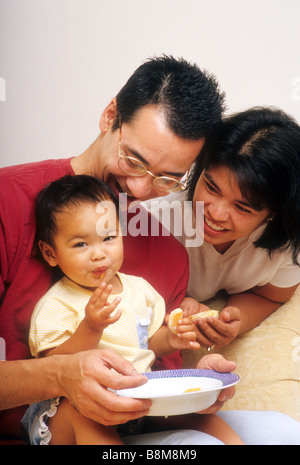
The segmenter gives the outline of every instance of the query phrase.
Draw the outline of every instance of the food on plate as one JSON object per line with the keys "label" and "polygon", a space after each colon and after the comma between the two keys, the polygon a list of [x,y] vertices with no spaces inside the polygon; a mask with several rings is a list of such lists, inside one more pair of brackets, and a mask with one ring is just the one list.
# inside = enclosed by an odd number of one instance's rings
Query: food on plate
{"label": "food on plate", "polygon": [[184,393],[196,392],[201,391],[201,388],[200,387],[196,387],[194,388],[190,388],[185,390]]}
{"label": "food on plate", "polygon": [[[176,334],[177,334],[176,328],[178,325],[180,320],[182,320],[183,316],[183,312],[181,308],[177,308],[170,313],[168,322],[168,326],[170,330]],[[219,312],[215,310],[207,310],[209,311],[201,312],[188,316],[188,318],[193,319],[191,320],[195,321],[199,318],[204,318],[213,317],[218,318],[218,316]]]}

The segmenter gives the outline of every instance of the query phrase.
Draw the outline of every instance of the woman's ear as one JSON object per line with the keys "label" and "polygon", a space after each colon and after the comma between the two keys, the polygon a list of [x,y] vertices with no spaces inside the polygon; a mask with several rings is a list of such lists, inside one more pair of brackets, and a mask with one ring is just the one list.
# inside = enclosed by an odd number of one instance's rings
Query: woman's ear
{"label": "woman's ear", "polygon": [[48,264],[53,267],[57,266],[56,255],[54,249],[47,243],[43,241],[39,241],[38,245],[43,256],[43,257]]}
{"label": "woman's ear", "polygon": [[99,126],[101,132],[104,133],[108,131],[112,125],[116,117],[117,113],[117,102],[116,98],[113,98],[112,100],[103,112],[100,119]]}

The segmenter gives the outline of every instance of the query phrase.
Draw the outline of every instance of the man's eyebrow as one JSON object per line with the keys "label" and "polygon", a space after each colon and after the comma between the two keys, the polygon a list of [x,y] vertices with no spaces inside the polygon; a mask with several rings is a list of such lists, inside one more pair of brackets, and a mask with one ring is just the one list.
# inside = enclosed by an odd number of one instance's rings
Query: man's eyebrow
{"label": "man's eyebrow", "polygon": [[[138,159],[148,168],[149,168],[149,164],[140,153],[135,150],[130,148],[122,143],[121,144],[130,157],[131,155]],[[159,174],[159,175],[163,175],[181,178],[185,175],[185,172],[165,172],[167,171],[164,172]]]}

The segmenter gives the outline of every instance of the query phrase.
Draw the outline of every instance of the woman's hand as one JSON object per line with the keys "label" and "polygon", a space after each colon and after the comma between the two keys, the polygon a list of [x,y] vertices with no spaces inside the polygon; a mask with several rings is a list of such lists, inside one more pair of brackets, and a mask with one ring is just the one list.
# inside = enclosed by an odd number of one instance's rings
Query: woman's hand
{"label": "woman's hand", "polygon": [[203,319],[199,318],[196,320],[197,330],[197,340],[202,347],[209,348],[213,346],[223,347],[228,345],[236,338],[240,331],[241,325],[241,314],[239,308],[230,306],[228,306],[221,311],[218,318],[210,317]]}
{"label": "woman's hand", "polygon": [[[197,341],[201,347],[209,348],[213,346],[224,347],[234,340],[240,332],[241,326],[241,313],[239,307],[227,306],[219,314],[219,318],[212,317],[204,318],[206,319],[199,318],[195,321],[196,325]],[[210,308],[192,298],[186,297],[183,300],[180,306],[184,312],[184,316],[187,316],[210,310]]]}
{"label": "woman's hand", "polygon": [[[204,356],[197,364],[196,367],[198,369],[209,369],[217,371],[222,373],[231,372],[236,369],[236,364],[231,361],[227,361],[224,357],[219,354],[212,354]],[[233,397],[235,393],[235,388],[236,387],[232,386],[221,391],[221,392],[215,404],[214,404],[207,409],[197,413],[206,414],[212,414],[216,413],[223,407],[224,403]]]}

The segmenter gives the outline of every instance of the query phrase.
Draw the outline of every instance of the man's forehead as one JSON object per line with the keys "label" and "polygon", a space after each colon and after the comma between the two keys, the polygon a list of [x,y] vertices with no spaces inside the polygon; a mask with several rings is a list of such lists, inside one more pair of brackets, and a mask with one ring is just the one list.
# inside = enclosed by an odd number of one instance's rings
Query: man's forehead
{"label": "man's forehead", "polygon": [[187,170],[195,160],[199,154],[204,144],[204,139],[200,139],[196,141],[192,140],[182,139],[175,134],[166,126],[164,121],[160,121],[160,115],[152,111],[142,114],[143,109],[135,119],[128,123],[122,124],[121,137],[121,143],[127,154],[140,160],[149,169],[156,167],[160,172],[162,167],[164,172],[171,176],[182,177]]}

